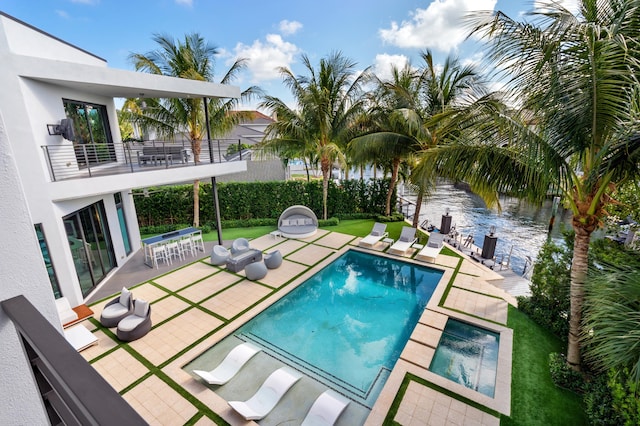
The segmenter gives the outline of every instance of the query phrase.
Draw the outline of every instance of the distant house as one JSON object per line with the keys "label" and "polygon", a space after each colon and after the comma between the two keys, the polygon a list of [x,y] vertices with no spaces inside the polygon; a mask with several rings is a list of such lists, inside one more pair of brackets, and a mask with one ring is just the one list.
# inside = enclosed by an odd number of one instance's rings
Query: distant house
{"label": "distant house", "polygon": [[[64,296],[73,307],[80,304],[141,247],[132,189],[183,182],[246,172],[246,161],[230,161],[203,146],[203,157],[198,165],[183,156],[180,146],[171,147],[169,152],[162,145],[144,153],[142,147],[121,142],[114,99],[134,97],[164,98],[209,97],[239,98],[239,87],[108,68],[105,60],[0,12],[0,159],[0,238],[0,302],[22,295],[55,327],[62,330],[53,299]],[[19,337],[5,312],[0,310],[0,337],[3,361],[0,367],[4,397],[0,400],[0,424],[10,424],[18,418],[25,424],[46,424],[46,414]]]}
{"label": "distant house", "polygon": [[220,146],[227,146],[227,161],[233,161],[242,160],[247,162],[247,173],[226,175],[217,180],[221,182],[238,181],[261,181],[286,180],[287,172],[281,160],[270,155],[266,156],[258,153],[254,147],[266,137],[267,126],[276,120],[258,111],[243,111],[249,118],[244,119],[229,132],[220,139]]}

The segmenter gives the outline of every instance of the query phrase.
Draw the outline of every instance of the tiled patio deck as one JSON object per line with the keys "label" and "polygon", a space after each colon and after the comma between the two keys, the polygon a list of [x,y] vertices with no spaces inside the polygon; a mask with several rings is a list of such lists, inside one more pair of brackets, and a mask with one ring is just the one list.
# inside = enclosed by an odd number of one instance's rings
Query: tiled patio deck
{"label": "tiled patio deck", "polygon": [[[207,257],[132,288],[133,296],[152,302],[153,330],[141,339],[128,344],[117,341],[113,329],[103,329],[97,320],[108,298],[91,306],[96,316],[83,323],[99,337],[99,344],[80,352],[96,369],[150,424],[166,425],[189,424],[249,424],[234,412],[220,395],[197,380],[183,368],[242,324],[285,294],[347,249],[357,247],[358,237],[322,230],[307,240],[276,239],[269,234],[251,241],[251,247],[267,251],[279,249],[284,257],[283,265],[258,282],[247,281],[241,273],[235,274],[210,264]],[[394,401],[399,404],[393,420],[403,425],[499,425],[498,413],[510,414],[510,399],[512,331],[506,327],[508,303],[514,299],[485,281],[496,278],[493,272],[479,266],[472,260],[439,254],[434,266],[443,269],[445,273],[373,408],[364,421],[365,425],[381,425],[387,418]],[[445,379],[427,370],[449,315],[501,333],[495,397],[491,398]],[[286,398],[296,398],[298,413],[289,412],[282,418],[283,409],[274,411],[259,423],[296,425],[318,394],[296,395],[293,388],[280,403],[287,408]],[[336,424],[351,424],[362,413],[349,413],[352,403]],[[456,399],[438,392],[439,387],[462,396]],[[372,248],[385,257],[386,244],[380,243]],[[455,280],[447,293],[447,288],[456,268]],[[405,258],[410,262],[416,251],[410,251]]]}

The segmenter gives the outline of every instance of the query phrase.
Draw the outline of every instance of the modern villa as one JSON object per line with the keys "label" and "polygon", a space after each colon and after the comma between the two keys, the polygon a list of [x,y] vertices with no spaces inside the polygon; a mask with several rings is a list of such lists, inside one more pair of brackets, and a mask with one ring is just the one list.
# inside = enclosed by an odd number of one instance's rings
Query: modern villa
{"label": "modern villa", "polygon": [[[162,156],[156,155],[141,163],[137,151],[121,140],[114,100],[121,98],[238,98],[241,90],[237,87],[108,68],[105,60],[0,12],[0,82],[2,89],[0,100],[0,185],[2,192],[0,231],[3,243],[0,249],[0,300],[7,309],[8,300],[21,296],[56,329],[62,330],[54,299],[65,297],[71,306],[79,306],[108,277],[121,267],[141,246],[132,190],[142,188],[217,177],[246,170],[246,161],[228,161],[212,155],[196,165],[183,147],[158,147]],[[21,340],[29,342],[28,331],[2,309],[0,313],[0,337],[2,344],[0,371],[5,395],[0,403],[0,424],[13,424],[15,413],[21,413],[20,422],[26,424],[46,424],[48,415]]]}

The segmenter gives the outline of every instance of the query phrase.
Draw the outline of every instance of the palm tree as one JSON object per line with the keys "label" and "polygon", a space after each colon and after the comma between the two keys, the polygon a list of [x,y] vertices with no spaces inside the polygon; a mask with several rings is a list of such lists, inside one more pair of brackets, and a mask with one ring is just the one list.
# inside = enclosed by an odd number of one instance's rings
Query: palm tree
{"label": "palm tree", "polygon": [[437,168],[440,174],[466,181],[493,206],[498,202],[497,194],[503,192],[538,203],[551,193],[561,193],[566,205],[573,213],[572,225],[575,232],[574,250],[571,270],[570,311],[567,362],[578,371],[581,365],[580,333],[590,236],[600,225],[607,204],[612,201],[609,195],[616,185],[639,174],[640,139],[632,105],[638,89],[637,73],[639,53],[637,35],[640,30],[640,3],[620,0],[581,0],[579,14],[575,15],[555,3],[546,5],[545,9],[531,12],[531,24],[514,21],[500,12],[476,14],[471,19],[474,33],[488,41],[488,58],[512,90],[506,96],[521,103],[520,115],[496,107],[489,96],[474,104],[477,113],[452,122],[465,132],[455,143],[423,152],[424,168]]}
{"label": "palm tree", "polygon": [[628,367],[635,383],[640,383],[640,271],[637,265],[627,265],[623,266],[603,265],[603,270],[595,269],[590,272],[588,289],[586,293],[585,314],[585,330],[584,337],[589,343],[589,350],[586,356],[596,366],[605,371],[612,369],[621,370]]}
{"label": "palm tree", "polygon": [[[240,99],[230,99],[210,98],[206,99],[210,123],[206,123],[203,100],[195,98],[149,99],[130,99],[125,102],[125,108],[133,119],[146,128],[153,128],[161,135],[172,138],[176,134],[183,134],[190,142],[195,164],[200,162],[201,143],[206,134],[208,124],[212,137],[219,137],[225,134],[245,116],[240,113],[232,113],[239,103],[260,95],[261,91],[258,87],[252,86],[242,92]],[[129,58],[133,63],[136,70],[156,74],[210,82],[214,81],[214,68],[215,56],[218,52],[216,47],[208,43],[197,33],[186,34],[183,41],[177,41],[168,35],[156,34],[152,39],[159,45],[158,49],[145,54],[133,53]],[[246,66],[247,59],[237,59],[218,83],[230,84]],[[194,213],[193,226],[199,226],[199,181],[195,180],[193,189],[194,205]]]}
{"label": "palm tree", "polygon": [[358,76],[355,68],[357,64],[344,56],[339,52],[335,52],[320,60],[319,66],[316,70],[306,55],[302,55],[302,62],[309,74],[296,76],[288,68],[279,68],[284,83],[291,91],[297,106],[291,109],[284,101],[276,97],[266,96],[261,104],[262,108],[270,110],[276,114],[278,120],[268,126],[265,139],[260,146],[266,151],[280,154],[295,151],[308,157],[310,152],[318,159],[323,178],[323,218],[327,219],[328,184],[332,166],[335,161],[343,162],[344,158],[342,148],[351,137],[352,126],[362,108],[363,102],[361,87],[367,75],[367,69]]}
{"label": "palm tree", "polygon": [[411,68],[410,63],[401,68],[392,65],[392,77],[390,81],[383,81],[375,77],[377,89],[370,101],[371,105],[366,114],[367,119],[361,120],[360,125],[368,129],[369,133],[355,138],[349,142],[348,151],[350,158],[357,163],[379,161],[388,161],[391,165],[391,179],[386,201],[385,212],[387,216],[391,214],[391,200],[398,178],[398,173],[401,162],[409,157],[424,138],[423,121],[418,104],[419,90],[415,72]]}
{"label": "palm tree", "polygon": [[[409,63],[401,69],[392,66],[392,78],[388,81],[377,81],[383,94],[379,97],[382,101],[374,102],[375,108],[368,112],[374,119],[370,126],[371,133],[354,139],[350,144],[350,154],[358,159],[363,158],[375,159],[380,157],[391,159],[392,165],[391,186],[387,197],[386,214],[390,214],[390,204],[392,193],[397,182],[398,168],[404,159],[412,164],[415,153],[446,141],[457,130],[447,127],[442,127],[430,121],[433,116],[444,113],[454,106],[461,108],[468,96],[484,93],[484,86],[478,79],[478,74],[472,66],[461,66],[455,57],[447,57],[441,70],[435,65],[432,52],[428,50],[421,54],[424,64],[419,70],[413,70]],[[433,184],[432,176],[428,176],[424,171],[419,175],[412,175],[411,181],[419,189],[413,222],[413,226],[417,228],[422,198]]]}

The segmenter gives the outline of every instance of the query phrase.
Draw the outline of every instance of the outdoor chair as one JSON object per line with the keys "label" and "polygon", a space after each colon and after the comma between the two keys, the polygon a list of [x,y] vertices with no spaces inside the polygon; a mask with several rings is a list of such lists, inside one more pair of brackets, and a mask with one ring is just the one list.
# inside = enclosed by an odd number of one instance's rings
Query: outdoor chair
{"label": "outdoor chair", "polygon": [[151,319],[151,308],[150,303],[140,299],[134,301],[134,310],[132,314],[125,317],[117,324],[117,336],[119,340],[127,342],[139,339],[148,333],[151,329],[152,324]]}
{"label": "outdoor chair", "polygon": [[415,258],[419,260],[435,263],[437,257],[442,249],[444,243],[444,239],[445,235],[440,233],[432,232],[429,237],[427,244],[419,251]]}
{"label": "outdoor chair", "polygon": [[269,269],[275,269],[281,266],[282,262],[282,255],[280,251],[279,250],[275,250],[275,251],[268,253],[263,256],[265,265]]}
{"label": "outdoor chair", "polygon": [[225,264],[229,258],[231,254],[228,249],[221,245],[215,245],[212,250],[211,259],[211,264],[218,266]]}
{"label": "outdoor chair", "polygon": [[262,349],[249,342],[245,342],[234,347],[217,367],[211,371],[193,370],[193,372],[204,380],[209,384],[218,385],[223,385],[233,378],[247,362]]}
{"label": "outdoor chair", "polygon": [[178,241],[171,241],[165,245],[167,254],[167,256],[170,260],[171,264],[172,263],[172,259],[182,260],[182,254],[181,254],[179,246]]}
{"label": "outdoor chair", "polygon": [[133,296],[129,290],[123,287],[120,295],[106,304],[102,311],[100,318],[100,322],[104,327],[111,328],[116,327],[121,319],[133,313]]}
{"label": "outdoor chair", "polygon": [[194,251],[199,250],[203,252],[205,251],[204,243],[201,234],[195,234],[190,236]]}
{"label": "outdoor chair", "polygon": [[250,248],[249,242],[247,239],[243,238],[238,238],[233,241],[231,247],[231,254],[234,255],[242,253],[248,251]]}
{"label": "outdoor chair", "polygon": [[417,240],[415,236],[416,232],[416,228],[405,226],[402,229],[401,234],[398,240],[388,249],[388,253],[398,255],[405,255],[411,247]]}
{"label": "outdoor chair", "polygon": [[161,260],[167,264],[171,263],[170,257],[167,249],[165,245],[163,244],[152,247],[152,257],[153,263],[158,270],[159,266],[159,261]]}
{"label": "outdoor chair", "polygon": [[388,232],[386,232],[386,224],[376,222],[373,227],[371,232],[360,240],[359,245],[361,246],[370,248],[374,246],[380,241],[384,238],[388,236]]}
{"label": "outdoor chair", "polygon": [[331,390],[327,390],[321,394],[314,402],[300,426],[330,426],[334,425],[339,416],[346,408],[349,403],[349,400],[337,393]]}
{"label": "outdoor chair", "polygon": [[283,367],[270,374],[254,395],[246,401],[228,401],[228,404],[237,412],[247,420],[259,420],[263,418],[272,411],[284,395],[303,375],[288,367]]}
{"label": "outdoor chair", "polygon": [[195,255],[195,251],[193,242],[192,242],[191,238],[183,238],[178,241],[179,251],[184,260],[186,257],[187,253],[193,256]]}

